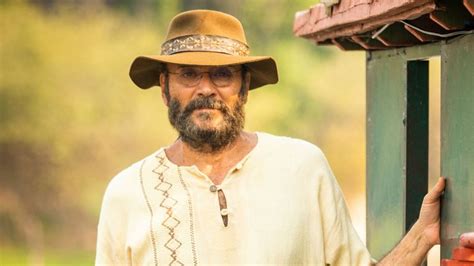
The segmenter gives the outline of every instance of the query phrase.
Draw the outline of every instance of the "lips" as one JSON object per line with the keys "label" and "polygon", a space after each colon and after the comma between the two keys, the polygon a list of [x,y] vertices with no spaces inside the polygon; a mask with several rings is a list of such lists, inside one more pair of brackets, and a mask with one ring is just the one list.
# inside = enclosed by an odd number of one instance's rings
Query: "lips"
{"label": "lips", "polygon": [[210,108],[207,107],[203,108],[198,108],[194,110],[193,109],[193,113],[195,111],[212,112],[216,112],[215,111],[219,112],[223,112],[222,113],[226,111],[224,109],[224,111],[220,109],[216,108]]}
{"label": "lips", "polygon": [[191,114],[193,111],[198,110],[218,110],[224,113],[228,113],[228,107],[222,101],[214,99],[215,98],[206,97],[204,98],[198,98],[190,102],[185,108],[184,113]]}

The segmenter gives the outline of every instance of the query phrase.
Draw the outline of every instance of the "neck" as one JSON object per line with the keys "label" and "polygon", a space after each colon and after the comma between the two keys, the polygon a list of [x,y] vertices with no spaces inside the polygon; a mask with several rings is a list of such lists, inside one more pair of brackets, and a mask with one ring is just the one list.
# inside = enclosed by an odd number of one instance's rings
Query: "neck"
{"label": "neck", "polygon": [[170,146],[166,151],[168,158],[174,163],[181,166],[187,166],[196,165],[201,172],[209,176],[214,183],[219,184],[231,168],[241,160],[254,148],[257,143],[257,137],[255,133],[251,133],[242,131],[239,135],[232,143],[220,150],[212,152],[204,152],[196,150],[184,142],[180,139]]}
{"label": "neck", "polygon": [[200,163],[204,163],[213,164],[223,160],[227,158],[231,157],[240,150],[244,149],[252,142],[252,138],[254,134],[242,131],[241,131],[239,135],[233,142],[226,146],[216,151],[210,151],[210,149],[196,149],[192,147],[188,144],[179,139],[167,150],[168,155],[172,155],[178,165],[188,166],[193,165]]}

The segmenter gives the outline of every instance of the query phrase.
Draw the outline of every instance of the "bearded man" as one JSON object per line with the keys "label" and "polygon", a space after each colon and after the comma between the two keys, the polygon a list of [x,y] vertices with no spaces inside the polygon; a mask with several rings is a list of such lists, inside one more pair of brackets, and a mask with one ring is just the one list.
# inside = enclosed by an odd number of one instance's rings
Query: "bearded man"
{"label": "bearded man", "polygon": [[[98,231],[96,264],[106,265],[263,264],[367,265],[372,263],[369,253],[360,240],[351,223],[342,193],[321,150],[309,143],[298,139],[244,131],[244,108],[249,91],[278,81],[276,63],[271,57],[250,56],[242,25],[236,18],[220,12],[205,10],[195,10],[179,14],[172,20],[160,55],[138,57],[131,66],[130,75],[134,83],[144,90],[155,85],[161,86],[163,102],[168,108],[169,121],[179,134],[178,140],[124,170],[111,181],[104,196]],[[445,185],[441,178],[437,185],[426,197],[419,220],[405,238],[381,263],[404,265],[420,263],[430,248],[439,241],[439,198]]]}

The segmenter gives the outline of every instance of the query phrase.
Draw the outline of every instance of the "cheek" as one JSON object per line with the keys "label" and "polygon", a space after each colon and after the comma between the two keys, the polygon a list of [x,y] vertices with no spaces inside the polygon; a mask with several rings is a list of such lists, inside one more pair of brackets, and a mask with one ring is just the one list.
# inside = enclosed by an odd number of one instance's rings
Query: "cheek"
{"label": "cheek", "polygon": [[192,98],[193,92],[193,91],[189,89],[185,89],[181,88],[178,86],[174,86],[170,85],[169,88],[169,93],[171,98],[175,98],[180,100],[181,101],[188,101],[186,100]]}
{"label": "cheek", "polygon": [[[233,87],[222,89],[220,92],[220,94],[224,101],[228,101],[229,100],[234,101],[239,97],[241,89],[240,83]],[[237,86],[238,85],[240,86]]]}
{"label": "cheek", "polygon": [[239,103],[240,99],[239,95],[235,95],[225,101],[229,108],[234,109]]}

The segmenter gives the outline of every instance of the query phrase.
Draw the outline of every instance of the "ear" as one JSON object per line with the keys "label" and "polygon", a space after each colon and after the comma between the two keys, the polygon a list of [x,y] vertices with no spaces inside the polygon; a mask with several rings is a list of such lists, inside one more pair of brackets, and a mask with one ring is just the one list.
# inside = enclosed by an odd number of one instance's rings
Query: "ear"
{"label": "ear", "polygon": [[168,98],[166,95],[166,91],[164,90],[168,89],[169,91],[169,88],[166,88],[166,75],[162,73],[160,73],[159,82],[161,90],[161,93],[162,99],[164,103],[167,107],[169,107],[169,103]]}

